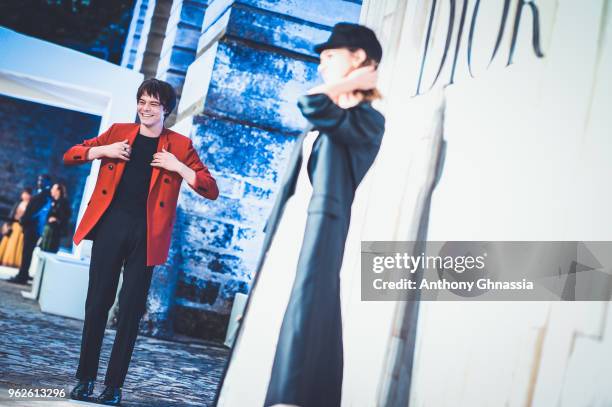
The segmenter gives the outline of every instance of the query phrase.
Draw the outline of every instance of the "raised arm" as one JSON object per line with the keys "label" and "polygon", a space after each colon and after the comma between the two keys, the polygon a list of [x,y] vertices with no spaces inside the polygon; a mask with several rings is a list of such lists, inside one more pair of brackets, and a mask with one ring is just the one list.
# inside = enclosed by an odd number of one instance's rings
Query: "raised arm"
{"label": "raised arm", "polygon": [[314,128],[323,131],[333,140],[345,144],[365,144],[377,141],[384,131],[385,122],[384,117],[367,103],[363,103],[352,108],[344,109],[335,104],[326,93],[319,93],[318,94],[304,95],[298,99],[298,105],[304,116],[307,120],[313,124]]}
{"label": "raised arm", "polygon": [[75,145],[66,151],[63,156],[63,161],[65,165],[74,165],[83,164],[95,159],[105,157],[117,158],[125,160],[129,160],[129,145],[126,140],[110,144],[110,134],[113,132],[114,124],[110,128],[98,136],[90,139],[84,140],[82,143]]}
{"label": "raised arm", "polygon": [[201,161],[195,149],[191,140],[189,142],[188,151],[184,162],[185,166],[184,170],[179,172],[193,190],[202,196],[212,200],[216,200],[219,194],[218,187],[214,178],[210,173],[208,169]]}

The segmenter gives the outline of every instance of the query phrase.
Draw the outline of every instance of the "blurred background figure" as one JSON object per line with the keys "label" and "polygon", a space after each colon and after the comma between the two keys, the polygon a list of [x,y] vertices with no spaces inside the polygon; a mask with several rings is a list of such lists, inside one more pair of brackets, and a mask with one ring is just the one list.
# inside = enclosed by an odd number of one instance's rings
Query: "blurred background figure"
{"label": "blurred background figure", "polygon": [[22,259],[18,274],[7,281],[12,283],[21,284],[26,284],[30,278],[28,273],[32,257],[33,251],[42,233],[44,227],[47,222],[47,216],[51,207],[52,199],[50,194],[51,178],[48,174],[40,174],[37,180],[37,193],[30,200],[20,220],[24,236],[23,240]]}
{"label": "blurred background figure", "polygon": [[23,240],[24,236],[22,228],[19,221],[25,212],[27,206],[32,196],[32,192],[31,188],[23,188],[21,192],[20,199],[13,207],[9,214],[9,220],[2,227],[2,239],[0,242],[0,265],[11,267],[20,267],[22,260]]}
{"label": "blurred background figure", "polygon": [[47,215],[47,221],[43,229],[41,242],[40,244],[41,250],[48,252],[57,253],[59,249],[61,238],[68,234],[68,226],[71,215],[70,203],[68,199],[65,185],[61,183],[55,183],[49,192],[52,199],[50,209]]}

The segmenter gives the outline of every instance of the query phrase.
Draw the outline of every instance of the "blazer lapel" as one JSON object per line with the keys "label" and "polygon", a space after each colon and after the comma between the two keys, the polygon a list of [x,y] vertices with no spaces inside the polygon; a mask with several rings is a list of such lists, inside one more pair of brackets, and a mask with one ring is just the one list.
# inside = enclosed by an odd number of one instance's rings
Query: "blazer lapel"
{"label": "blazer lapel", "polygon": [[[125,168],[126,163],[127,162],[121,159],[117,159],[115,177],[114,179],[115,183],[115,189],[120,181]],[[132,146],[136,137],[139,132],[140,124],[135,124],[134,126],[124,138],[122,137],[120,141],[127,139],[130,146]]]}
{"label": "blazer lapel", "polygon": [[[168,129],[164,127],[160,135],[160,139],[158,141],[157,152],[161,152],[163,147],[166,151],[170,151],[169,134]],[[157,179],[161,172],[161,168],[157,167],[153,167],[151,177],[149,188],[149,194],[155,184]]]}

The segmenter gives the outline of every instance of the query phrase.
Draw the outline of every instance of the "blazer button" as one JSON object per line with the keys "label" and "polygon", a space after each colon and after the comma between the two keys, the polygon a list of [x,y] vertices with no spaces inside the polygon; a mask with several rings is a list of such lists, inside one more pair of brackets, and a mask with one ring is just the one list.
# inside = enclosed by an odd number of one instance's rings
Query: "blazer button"
{"label": "blazer button", "polygon": [[111,171],[113,168],[114,168],[112,164],[109,164],[108,167]]}
{"label": "blazer button", "polygon": [[107,192],[104,188],[102,191],[102,194],[106,195],[107,193]]}
{"label": "blazer button", "polygon": [[161,206],[159,207],[164,207],[164,202],[162,201],[160,201],[159,205]]}
{"label": "blazer button", "polygon": [[198,186],[198,190],[205,192],[207,191],[207,189],[201,186]]}
{"label": "blazer button", "polygon": [[169,178],[164,178],[164,183],[169,183],[170,182]]}

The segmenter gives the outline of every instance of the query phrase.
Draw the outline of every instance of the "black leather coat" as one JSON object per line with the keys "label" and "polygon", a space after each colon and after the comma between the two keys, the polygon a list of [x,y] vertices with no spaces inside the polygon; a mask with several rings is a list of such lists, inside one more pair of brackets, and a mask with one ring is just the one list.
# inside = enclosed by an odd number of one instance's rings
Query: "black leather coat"
{"label": "black leather coat", "polygon": [[[339,277],[355,191],[377,156],[384,132],[385,118],[367,101],[348,109],[339,108],[325,93],[300,97],[298,106],[311,125],[308,129],[319,130],[307,165],[308,173],[313,189],[308,211],[305,233],[298,261],[295,280],[281,329],[264,406],[280,403],[295,404],[304,407],[335,407],[340,405],[343,365],[343,351]],[[287,199],[294,193],[302,158],[302,144],[306,133],[299,137],[266,228],[266,236],[257,272],[261,267],[281,217]]]}

